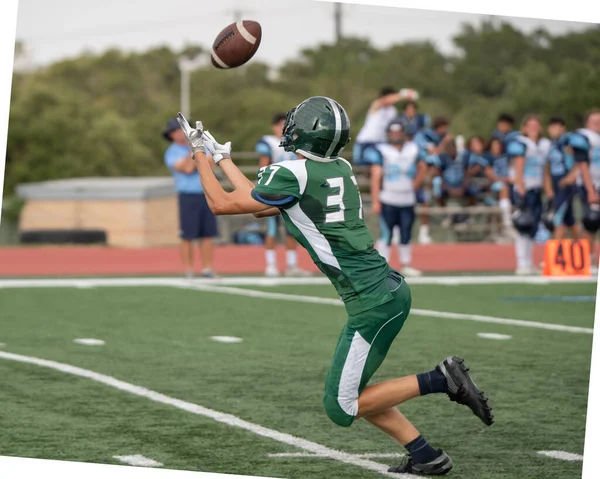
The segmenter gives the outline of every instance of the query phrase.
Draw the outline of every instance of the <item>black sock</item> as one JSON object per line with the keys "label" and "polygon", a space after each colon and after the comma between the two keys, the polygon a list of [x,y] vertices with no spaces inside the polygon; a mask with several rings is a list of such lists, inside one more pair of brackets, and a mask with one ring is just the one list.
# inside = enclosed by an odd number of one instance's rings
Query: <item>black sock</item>
{"label": "black sock", "polygon": [[445,393],[447,390],[447,384],[446,379],[442,373],[434,369],[434,370],[424,373],[417,374],[417,378],[419,386],[420,392],[422,396],[433,393]]}
{"label": "black sock", "polygon": [[425,439],[420,435],[418,437],[406,445],[405,447],[411,456],[414,462],[421,464],[429,462],[436,458],[440,455],[440,452],[431,447]]}

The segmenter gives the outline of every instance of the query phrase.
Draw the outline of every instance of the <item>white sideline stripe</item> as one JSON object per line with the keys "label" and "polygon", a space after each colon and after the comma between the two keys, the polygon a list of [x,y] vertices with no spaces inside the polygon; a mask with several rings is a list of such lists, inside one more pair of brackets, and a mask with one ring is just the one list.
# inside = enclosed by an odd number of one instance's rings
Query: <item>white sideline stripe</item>
{"label": "white sideline stripe", "polygon": [[[593,334],[593,328],[588,328],[571,326],[522,320],[470,314],[448,312],[420,309],[415,308],[410,311],[410,315],[433,317],[437,318],[465,320],[542,329],[574,333]],[[269,292],[229,287],[213,286],[196,284],[196,285],[187,284],[181,286],[185,288],[221,293],[234,294],[251,297],[289,301],[322,304],[327,304],[337,306],[343,306],[342,300],[337,299]]]}
{"label": "white sideline stripe", "polygon": [[[321,274],[313,277],[297,278],[272,278],[244,276],[207,279],[199,278],[192,280],[169,277],[147,277],[101,278],[83,278],[73,279],[69,278],[35,279],[0,279],[0,288],[32,288],[73,287],[77,288],[98,287],[178,286],[182,284],[237,285],[272,286],[295,285],[329,285],[330,281]],[[538,284],[597,283],[597,277],[570,277],[515,276],[424,276],[422,277],[410,278],[406,281],[411,285],[439,285],[524,284]]]}
{"label": "white sideline stripe", "polygon": [[162,467],[163,464],[154,460],[141,455],[132,455],[130,456],[114,456],[112,457],[124,463],[129,464],[134,466],[147,467]]}
{"label": "white sideline stripe", "polygon": [[[314,458],[327,458],[327,456],[319,454],[305,453],[275,453],[273,454],[268,454],[268,457],[285,457]],[[366,454],[356,454],[355,457],[368,458],[401,458],[405,456],[405,454],[397,453],[370,453]]]}
{"label": "white sideline stripe", "polygon": [[319,454],[338,461],[380,473],[387,476],[406,479],[412,479],[418,477],[410,474],[387,473],[388,466],[361,458],[355,455],[335,450],[313,442],[245,421],[233,415],[209,409],[199,405],[170,397],[154,391],[119,380],[115,378],[71,365],[48,360],[0,351],[0,358],[38,366],[85,378],[134,395],[146,398],[152,401],[168,405],[191,413],[209,418],[221,423],[249,431],[256,435],[268,438],[315,454]]}
{"label": "white sideline stripe", "polygon": [[253,45],[257,42],[257,38],[252,35],[246,28],[243,24],[243,21],[237,21],[236,24],[237,27],[239,32],[245,40]]}
{"label": "white sideline stripe", "polygon": [[538,454],[557,459],[568,461],[584,461],[584,456],[562,451],[538,451]]}

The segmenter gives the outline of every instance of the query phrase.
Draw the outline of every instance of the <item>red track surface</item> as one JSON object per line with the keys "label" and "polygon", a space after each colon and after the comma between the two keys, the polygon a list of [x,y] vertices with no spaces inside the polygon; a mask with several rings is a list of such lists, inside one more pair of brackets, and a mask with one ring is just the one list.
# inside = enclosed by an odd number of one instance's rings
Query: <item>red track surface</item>
{"label": "red track surface", "polygon": [[[98,247],[54,247],[0,248],[0,277],[31,276],[82,276],[113,275],[180,275],[182,270],[177,247],[137,249]],[[444,244],[423,246],[419,245],[413,246],[413,266],[426,272],[512,272],[516,268],[513,245],[477,244]],[[264,270],[264,251],[262,247],[248,246],[218,246],[215,253],[215,271],[220,274],[262,274]],[[298,248],[299,267],[313,271],[317,270],[305,250]],[[538,264],[543,258],[543,246],[535,245],[535,260]],[[278,260],[281,267],[285,264],[285,251],[281,246],[278,250]],[[394,252],[392,259],[392,266],[399,266]]]}

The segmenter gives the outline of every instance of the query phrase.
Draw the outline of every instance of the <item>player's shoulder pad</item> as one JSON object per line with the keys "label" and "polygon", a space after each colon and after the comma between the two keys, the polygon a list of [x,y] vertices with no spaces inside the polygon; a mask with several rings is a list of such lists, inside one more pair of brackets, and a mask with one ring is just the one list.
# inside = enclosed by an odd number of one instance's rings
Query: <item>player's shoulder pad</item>
{"label": "player's shoulder pad", "polygon": [[413,141],[409,141],[404,144],[403,148],[403,152],[404,152],[409,155],[413,155],[418,156],[421,150],[419,146]]}
{"label": "player's shoulder pad", "polygon": [[370,145],[364,149],[362,153],[363,161],[368,164],[373,165],[383,165],[383,153],[379,144],[373,144],[375,145]]}
{"label": "player's shoulder pad", "polygon": [[[297,199],[301,197],[306,188],[307,180],[307,174],[305,160],[286,160],[279,163],[268,166],[259,170],[258,181],[255,187],[252,191],[252,195],[257,201],[274,206],[278,206],[289,205],[290,201],[289,196]],[[269,202],[268,198],[273,195],[282,195],[277,197],[277,203]]]}
{"label": "player's shoulder pad", "polygon": [[271,157],[272,153],[272,151],[271,147],[264,137],[262,137],[256,144],[255,149],[256,153],[262,156],[267,156]]}
{"label": "player's shoulder pad", "polygon": [[574,148],[587,151],[590,149],[590,144],[588,138],[582,134],[578,132],[571,132],[568,137],[568,145]]}
{"label": "player's shoulder pad", "polygon": [[508,142],[506,149],[507,154],[512,157],[517,156],[524,156],[526,152],[526,145],[518,139],[514,140]]}

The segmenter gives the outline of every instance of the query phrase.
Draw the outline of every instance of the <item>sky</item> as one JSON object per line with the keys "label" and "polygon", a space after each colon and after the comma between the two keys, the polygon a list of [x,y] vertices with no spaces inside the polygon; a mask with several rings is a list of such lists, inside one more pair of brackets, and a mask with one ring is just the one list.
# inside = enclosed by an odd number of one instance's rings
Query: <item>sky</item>
{"label": "sky", "polygon": [[[19,0],[17,38],[25,42],[29,61],[34,65],[43,65],[88,51],[98,53],[112,47],[133,51],[142,51],[160,45],[167,45],[175,49],[191,43],[210,47],[218,33],[235,19],[236,11],[241,12],[241,18],[261,22],[264,37],[255,58],[277,67],[302,49],[334,40],[334,4],[307,0],[220,0],[213,2],[205,0],[101,0]],[[459,32],[463,22],[477,23],[485,17],[479,15],[346,4],[342,6],[343,16],[342,31],[344,35],[368,38],[376,47],[385,48],[392,44],[415,40],[431,40],[445,53],[453,52],[452,37]],[[507,20],[527,33],[542,26],[554,34],[589,28],[591,24],[534,19],[494,17],[499,20]]]}

